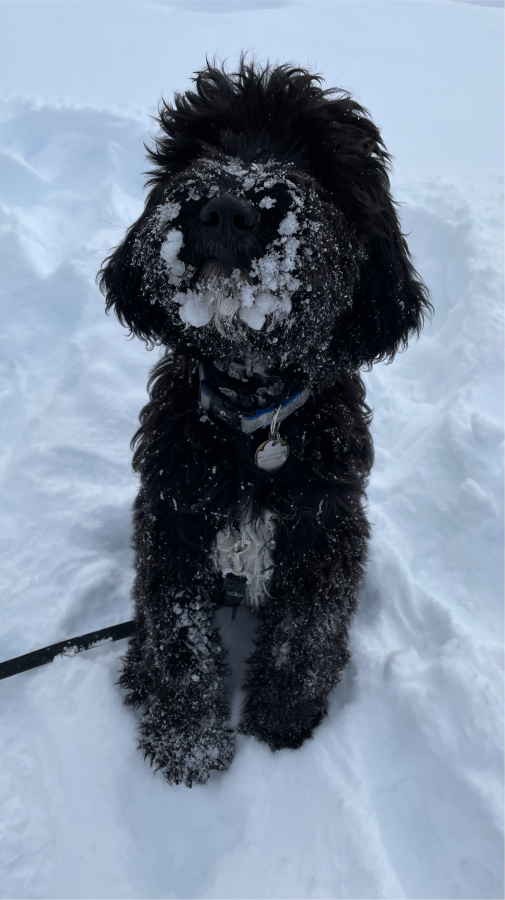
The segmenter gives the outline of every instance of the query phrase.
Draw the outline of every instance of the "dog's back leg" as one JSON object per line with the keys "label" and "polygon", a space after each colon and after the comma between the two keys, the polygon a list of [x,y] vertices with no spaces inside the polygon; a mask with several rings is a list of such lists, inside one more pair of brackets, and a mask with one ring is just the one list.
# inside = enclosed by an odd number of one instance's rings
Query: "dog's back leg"
{"label": "dog's back leg", "polygon": [[134,591],[136,601],[138,629],[129,646],[120,683],[128,692],[125,702],[143,707],[140,747],[156,768],[161,770],[169,783],[205,783],[212,769],[225,769],[230,764],[234,750],[233,733],[230,728],[226,678],[229,673],[225,653],[214,620],[215,609],[222,589],[222,578],[208,566],[208,555],[212,540],[212,533],[203,516],[199,524],[200,546],[185,552],[181,542],[181,512],[172,511],[162,522],[152,514],[141,489],[135,508],[135,537],[137,553],[137,575]]}

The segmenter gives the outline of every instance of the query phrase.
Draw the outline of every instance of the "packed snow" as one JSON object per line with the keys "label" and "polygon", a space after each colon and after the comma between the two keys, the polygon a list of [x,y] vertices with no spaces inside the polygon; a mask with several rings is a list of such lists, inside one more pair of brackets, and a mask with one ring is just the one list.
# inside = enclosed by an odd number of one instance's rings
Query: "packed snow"
{"label": "packed snow", "polygon": [[[0,661],[131,617],[130,509],[137,487],[129,447],[156,352],[127,339],[114,317],[106,317],[94,279],[101,260],[143,209],[144,140],[148,142],[156,99],[186,87],[190,73],[215,51],[233,61],[243,45],[261,57],[312,63],[331,83],[350,88],[371,111],[396,159],[395,194],[416,265],[431,289],[436,317],[405,353],[365,375],[377,458],[368,492],[373,533],[369,566],[351,636],[352,661],[333,697],[330,714],[301,750],[277,752],[239,735],[233,765],[201,788],[168,787],[136,750],[136,714],[122,706],[117,681],[125,642],[105,645],[0,683],[0,896],[6,898],[289,898],[498,898],[503,896],[502,723],[502,455],[504,435],[502,411],[502,9],[454,2],[377,3],[3,3],[0,7],[0,70],[5,91],[0,101],[0,376],[1,606]],[[232,624],[229,610],[218,613],[235,671],[231,687],[236,721],[242,672],[255,614],[242,609]],[[173,263],[177,249],[174,243],[165,252]],[[169,224],[178,210],[165,210]]]}

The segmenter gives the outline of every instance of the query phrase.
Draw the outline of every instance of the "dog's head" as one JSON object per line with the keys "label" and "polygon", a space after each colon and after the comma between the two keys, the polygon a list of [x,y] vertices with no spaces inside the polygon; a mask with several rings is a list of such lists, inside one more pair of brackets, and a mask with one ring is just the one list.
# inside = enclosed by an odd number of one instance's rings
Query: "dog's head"
{"label": "dog's head", "polygon": [[139,337],[171,347],[184,340],[215,360],[256,359],[273,371],[286,368],[302,372],[314,383],[329,383],[338,367],[354,368],[393,356],[420,327],[430,307],[427,293],[412,266],[391,198],[387,173],[388,158],[377,130],[367,112],[342,91],[322,91],[319,77],[285,66],[261,69],[242,61],[236,75],[210,66],[195,77],[196,91],[176,96],[174,108],[164,103],[160,113],[161,136],[149,154],[156,167],[150,174],[151,189],[144,212],[98,274],[109,308]]}

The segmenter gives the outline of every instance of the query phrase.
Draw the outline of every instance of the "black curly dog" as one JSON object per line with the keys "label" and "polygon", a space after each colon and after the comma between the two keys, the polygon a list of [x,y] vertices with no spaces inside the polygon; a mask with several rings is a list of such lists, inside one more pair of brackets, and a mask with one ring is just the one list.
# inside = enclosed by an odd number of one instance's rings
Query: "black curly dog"
{"label": "black curly dog", "polygon": [[389,156],[368,112],[341,90],[322,90],[320,78],[300,68],[259,66],[242,61],[234,75],[209,64],[194,80],[195,88],[159,110],[161,133],[149,155],[153,165],[145,210],[100,270],[99,280],[107,305],[136,336],[166,349],[149,378],[150,402],[143,408],[135,438],[134,468],[142,480],[134,509],[137,631],[129,646],[120,683],[129,691],[125,702],[143,707],[141,749],[170,783],[205,783],[211,770],[228,768],[235,750],[225,682],[230,671],[215,620],[216,607],[243,601],[257,610],[256,648],[250,659],[239,731],[265,742],[274,750],[300,747],[327,713],[329,697],[349,659],[347,639],[365,564],[369,529],[364,509],[364,488],[374,458],[360,367],[393,357],[421,327],[431,309],[428,294],[411,263],[388,187]]}

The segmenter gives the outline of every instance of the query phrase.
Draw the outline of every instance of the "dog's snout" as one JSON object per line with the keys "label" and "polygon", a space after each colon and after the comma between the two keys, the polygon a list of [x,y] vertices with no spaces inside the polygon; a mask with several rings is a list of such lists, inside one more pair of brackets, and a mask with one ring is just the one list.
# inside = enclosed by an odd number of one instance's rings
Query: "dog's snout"
{"label": "dog's snout", "polygon": [[219,197],[211,199],[200,211],[199,218],[216,236],[240,238],[246,233],[252,231],[258,223],[260,218],[259,210],[246,201],[228,194],[224,194]]}

